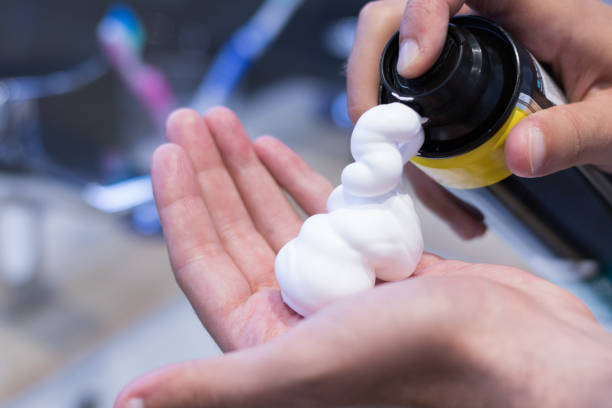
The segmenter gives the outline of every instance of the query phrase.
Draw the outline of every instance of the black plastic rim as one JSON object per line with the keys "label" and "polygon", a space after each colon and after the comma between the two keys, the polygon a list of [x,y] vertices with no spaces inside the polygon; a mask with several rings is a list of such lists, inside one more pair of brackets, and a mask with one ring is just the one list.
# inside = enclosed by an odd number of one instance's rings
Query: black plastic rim
{"label": "black plastic rim", "polygon": [[[480,132],[471,140],[460,147],[449,150],[439,151],[423,148],[419,152],[419,156],[431,158],[447,158],[465,153],[481,145],[491,138],[506,122],[515,108],[522,86],[523,59],[521,53],[520,46],[507,31],[497,24],[487,19],[476,16],[458,16],[452,18],[449,23],[477,31],[485,31],[501,40],[507,47],[505,54],[509,61],[512,60],[513,66],[512,90],[504,102],[503,109],[500,109],[498,114],[479,127]],[[380,61],[381,82],[379,96],[379,103],[392,102],[385,99],[385,91],[399,101],[419,111],[418,107],[410,102],[410,97],[402,94],[401,90],[396,88],[389,79],[393,78],[394,64],[397,60],[398,46],[397,32],[386,45]],[[427,134],[427,124],[424,125]]]}

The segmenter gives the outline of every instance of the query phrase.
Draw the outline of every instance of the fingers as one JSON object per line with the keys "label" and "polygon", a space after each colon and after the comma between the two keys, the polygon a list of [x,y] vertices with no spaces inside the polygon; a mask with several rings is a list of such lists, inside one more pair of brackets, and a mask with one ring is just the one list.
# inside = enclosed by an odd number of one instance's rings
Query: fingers
{"label": "fingers", "polygon": [[[222,400],[224,406],[240,406],[239,398],[240,392],[239,383],[249,369],[248,353],[231,354],[215,359],[187,362],[165,367],[135,380],[124,389],[117,398],[114,408],[160,408],[219,407]],[[244,356],[244,361],[235,358],[236,355]]]}
{"label": "fingers", "polygon": [[[400,32],[400,50],[397,67],[399,74],[408,78],[418,77],[431,68],[441,53],[446,37],[449,18],[457,13],[462,14],[470,11],[463,7],[464,3],[468,3],[474,11],[501,24],[511,32],[542,61],[551,61],[563,49],[564,39],[559,33],[567,32],[568,28],[574,26],[575,14],[567,11],[576,7],[576,3],[572,1],[543,1],[535,2],[528,0],[499,1],[479,0],[408,0],[402,18]],[[541,24],[544,20],[548,24]]]}
{"label": "fingers", "polygon": [[[420,371],[413,367],[414,357],[423,353],[417,343],[431,327],[440,327],[431,321],[428,305],[439,295],[425,296],[427,292],[411,289],[419,279],[401,285],[390,285],[357,295],[354,301],[344,300],[297,326],[291,332],[264,345],[212,359],[179,364],[164,368],[133,381],[118,397],[114,408],[276,407],[345,406],[351,404],[379,401],[391,391],[387,388],[380,388],[406,367],[416,373]],[[410,305],[419,313],[405,313],[407,299],[411,299]],[[392,364],[397,358],[401,355],[402,364]],[[356,391],[352,393],[341,392],[348,387]],[[398,321],[407,330],[398,330]],[[371,324],[364,324],[364,315]]]}
{"label": "fingers", "polygon": [[182,109],[173,113],[168,120],[167,133],[170,140],[182,146],[189,155],[190,160],[195,171],[203,198],[222,245],[238,268],[246,278],[253,293],[260,287],[277,285],[271,270],[275,255],[271,248],[257,231],[234,183],[223,162],[211,133],[201,116],[193,110]]}
{"label": "fingers", "polygon": [[[298,155],[277,139],[270,137],[262,137],[254,143],[257,154],[281,186],[286,189],[289,193],[305,211],[309,215],[326,212],[325,203],[333,188],[330,183],[317,173],[312,170]],[[475,208],[469,204],[457,198],[432,180],[413,165],[408,165],[405,172],[409,178],[418,197],[428,208],[443,219],[456,232],[464,239],[472,239],[484,234],[486,227],[483,220],[483,215]]]}
{"label": "fingers", "polygon": [[175,144],[167,144],[158,148],[153,156],[151,170],[155,199],[163,228],[171,262],[178,282],[193,306],[197,314],[214,337],[219,339],[223,348],[223,320],[234,306],[246,300],[251,293],[248,282],[226,253],[216,233],[204,202],[201,197],[195,174],[183,149]]}
{"label": "fingers", "polygon": [[[400,21],[403,25],[410,24],[419,17],[418,5],[410,6],[415,1],[397,0],[380,0],[369,3],[361,10],[355,35],[355,40],[347,66],[347,84],[348,106],[349,115],[354,123],[367,109],[377,104],[378,98],[379,70],[379,61],[384,47],[389,39],[400,27]],[[436,22],[438,26],[437,36],[446,35],[446,28],[450,9],[447,5],[444,12],[447,21],[436,17]],[[423,61],[431,60],[432,65],[437,57],[432,55],[436,53],[435,49],[426,53],[426,58],[419,63],[425,72],[427,68]],[[411,27],[401,28],[407,33],[411,32]],[[430,7],[426,0],[419,3],[424,3],[426,7]],[[404,14],[404,20],[402,23],[402,15],[405,9],[408,14]],[[461,12],[469,12],[468,8],[462,8]],[[425,38],[424,43],[428,44],[432,41]],[[439,53],[444,40],[438,38],[441,43]],[[419,22],[417,29],[422,26]],[[435,3],[442,4],[440,0]],[[416,14],[413,19],[412,14]]]}
{"label": "fingers", "polygon": [[425,73],[435,62],[441,53],[446,37],[449,18],[457,12],[463,4],[463,0],[408,0],[403,14],[400,31],[400,44],[397,69],[399,74],[408,78],[415,78]]}
{"label": "fingers", "polygon": [[[281,185],[285,188],[308,215],[326,212],[326,201],[333,187],[324,177],[317,173],[298,155],[276,138],[265,136],[258,139],[254,144],[255,150],[262,161]],[[423,269],[443,260],[436,255],[424,252],[416,269]],[[429,181],[439,188],[433,181]],[[482,214],[480,218],[482,223]]]}
{"label": "fingers", "polygon": [[415,193],[421,202],[450,226],[458,235],[464,239],[472,239],[483,235],[486,231],[486,227],[483,215],[474,207],[456,197],[438,184],[415,166],[409,163],[405,168],[405,172],[411,183]]}
{"label": "fingers", "polygon": [[258,158],[250,141],[237,116],[227,108],[216,108],[205,115],[205,121],[209,126],[226,167],[238,189],[245,205],[257,229],[270,245],[274,251],[278,252],[283,245],[298,234],[303,221],[293,208],[271,175]]}
{"label": "fingers", "polygon": [[[114,408],[175,408],[238,407],[266,408],[270,407],[321,406],[306,403],[305,398],[310,392],[308,388],[295,386],[304,383],[306,378],[317,379],[319,367],[326,365],[326,361],[316,354],[322,348],[309,340],[318,338],[316,333],[302,330],[300,336],[292,335],[291,339],[231,353],[212,359],[187,362],[165,367],[135,380],[120,393],[114,404]],[[328,352],[326,356],[328,362],[332,353]]]}
{"label": "fingers", "polygon": [[507,164],[512,172],[522,177],[535,177],[542,176],[577,165],[590,164],[597,165],[606,170],[612,170],[612,122],[605,110],[612,102],[612,96],[601,95],[581,102],[550,108],[529,116],[518,123],[508,136],[505,149]]}
{"label": "fingers", "polygon": [[329,181],[315,171],[297,154],[276,138],[266,136],[258,139],[254,144],[255,151],[260,159],[281,187],[285,189],[295,200],[300,207],[309,215],[327,212],[326,202],[333,188]]}
{"label": "fingers", "polygon": [[363,112],[377,104],[378,98],[379,70],[379,61],[385,45],[391,36],[399,29],[402,14],[407,0],[382,0],[369,3],[361,10],[356,31],[354,44],[347,64],[347,80],[348,110],[352,121],[356,122]]}
{"label": "fingers", "polygon": [[[379,72],[379,60],[386,43],[395,31],[400,30],[400,52],[398,62],[398,71],[403,76],[413,78],[423,74],[431,67],[439,56],[445,41],[449,17],[457,13],[465,13],[470,11],[463,4],[464,0],[381,0],[368,3],[360,13],[353,46],[347,67],[348,112],[354,123],[364,111],[377,104],[378,98]],[[472,0],[467,1],[475,12],[491,18],[505,26],[521,41],[543,61],[551,61],[562,51],[565,37],[557,35],[574,25],[575,13],[567,13],[576,5],[569,0],[558,6],[556,2],[549,1],[535,2],[527,0],[513,1],[505,1]],[[550,24],[540,24],[545,20]]]}

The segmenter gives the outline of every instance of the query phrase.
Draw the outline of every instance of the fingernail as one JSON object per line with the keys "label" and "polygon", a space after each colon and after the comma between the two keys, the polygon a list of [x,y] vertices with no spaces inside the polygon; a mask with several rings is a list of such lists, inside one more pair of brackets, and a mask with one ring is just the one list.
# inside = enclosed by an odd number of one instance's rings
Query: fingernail
{"label": "fingernail", "polygon": [[540,129],[536,127],[531,127],[528,131],[528,145],[529,161],[531,174],[536,174],[536,172],[540,171],[544,164],[546,153],[546,149],[543,135]]}
{"label": "fingernail", "polygon": [[400,74],[404,72],[409,68],[413,61],[417,58],[420,51],[417,42],[414,40],[409,38],[402,41],[400,48],[398,57],[397,70]]}
{"label": "fingernail", "polygon": [[134,399],[130,399],[124,407],[125,408],[144,408],[144,402],[142,399],[136,398],[132,398]]}

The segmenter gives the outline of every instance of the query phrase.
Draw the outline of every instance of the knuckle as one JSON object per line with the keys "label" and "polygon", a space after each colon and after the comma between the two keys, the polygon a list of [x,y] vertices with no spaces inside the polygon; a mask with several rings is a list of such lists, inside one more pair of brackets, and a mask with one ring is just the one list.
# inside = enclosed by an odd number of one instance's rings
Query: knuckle
{"label": "knuckle", "polygon": [[586,140],[585,142],[586,135],[580,120],[572,110],[565,107],[559,107],[558,111],[562,116],[567,126],[568,133],[567,133],[569,140],[567,142],[566,147],[567,151],[564,152],[568,159],[575,163],[578,160],[586,145]]}
{"label": "knuckle", "polygon": [[426,17],[437,14],[438,10],[439,10],[438,1],[424,0],[412,0],[407,2],[407,9],[410,12],[406,14],[418,15],[420,17]]}
{"label": "knuckle", "polygon": [[[406,35],[409,31],[412,36],[421,37],[427,36],[436,25],[435,22],[439,21],[440,17],[449,14],[449,6],[445,1],[437,0],[409,0],[402,18],[402,29]],[[427,42],[420,44],[421,48],[427,46]]]}
{"label": "knuckle", "polygon": [[359,13],[359,22],[367,22],[384,20],[389,17],[397,13],[398,9],[397,1],[389,0],[379,0],[375,1],[371,1],[365,4],[362,8]]}

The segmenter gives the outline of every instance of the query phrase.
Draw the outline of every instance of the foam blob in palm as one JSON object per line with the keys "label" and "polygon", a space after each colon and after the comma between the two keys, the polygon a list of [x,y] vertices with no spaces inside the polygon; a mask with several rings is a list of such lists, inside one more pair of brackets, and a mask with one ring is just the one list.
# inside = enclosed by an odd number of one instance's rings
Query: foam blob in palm
{"label": "foam blob in palm", "polygon": [[276,256],[275,271],[284,302],[298,313],[306,317],[336,300],[373,287],[377,278],[386,281],[403,280],[412,274],[422,255],[423,241],[419,219],[410,196],[402,192],[402,172],[404,163],[417,153],[424,139],[420,116],[410,108],[400,103],[375,106],[363,114],[356,124],[351,137],[351,152],[355,161],[344,168],[342,175],[342,184],[334,189],[327,202],[328,213],[314,215],[306,220],[296,238],[288,242]]}

